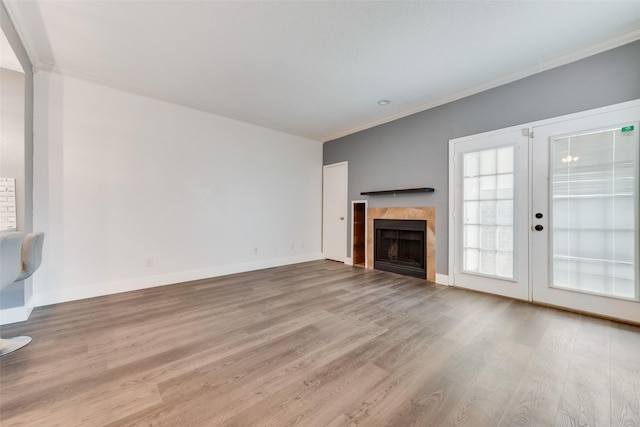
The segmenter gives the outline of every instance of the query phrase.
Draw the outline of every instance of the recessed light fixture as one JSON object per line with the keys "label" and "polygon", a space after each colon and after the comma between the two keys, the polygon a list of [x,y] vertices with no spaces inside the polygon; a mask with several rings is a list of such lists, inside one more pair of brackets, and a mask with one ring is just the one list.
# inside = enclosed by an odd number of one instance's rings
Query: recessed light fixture
{"label": "recessed light fixture", "polygon": [[381,100],[380,101],[379,99],[378,104],[382,106],[390,104],[390,101],[385,99]]}
{"label": "recessed light fixture", "polygon": [[574,163],[580,160],[580,157],[578,156],[574,156],[568,155],[564,157],[560,160],[564,163],[570,163],[574,162]]}

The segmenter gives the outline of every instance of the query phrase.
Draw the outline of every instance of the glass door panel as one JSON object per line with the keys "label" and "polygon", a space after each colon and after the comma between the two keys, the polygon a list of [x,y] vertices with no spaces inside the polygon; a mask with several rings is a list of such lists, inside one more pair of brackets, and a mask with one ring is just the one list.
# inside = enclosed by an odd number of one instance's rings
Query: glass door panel
{"label": "glass door panel", "polygon": [[532,299],[539,302],[640,323],[640,310],[638,284],[639,235],[638,230],[639,203],[638,190],[639,152],[638,123],[640,107],[633,106],[579,115],[550,124],[533,128],[532,152],[532,224],[530,269],[532,282]]}
{"label": "glass door panel", "polygon": [[633,220],[637,215],[634,189],[637,178],[638,165],[633,135],[618,127],[584,134],[575,134],[552,139],[551,145],[552,195],[553,275],[552,286],[618,297],[637,299],[635,284],[635,234]]}
{"label": "glass door panel", "polygon": [[463,154],[463,236],[464,245],[463,252],[463,269],[465,273],[485,275],[514,280],[513,251],[513,230],[514,146],[467,153]]}

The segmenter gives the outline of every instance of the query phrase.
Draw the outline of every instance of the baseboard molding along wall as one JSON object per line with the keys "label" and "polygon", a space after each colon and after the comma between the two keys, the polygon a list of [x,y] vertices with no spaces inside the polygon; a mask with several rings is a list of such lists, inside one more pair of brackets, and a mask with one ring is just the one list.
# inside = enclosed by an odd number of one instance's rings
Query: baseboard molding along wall
{"label": "baseboard molding along wall", "polygon": [[35,306],[41,306],[108,295],[185,282],[210,278],[251,271],[280,266],[324,259],[321,253],[315,253],[288,257],[214,267],[205,269],[194,270],[116,281],[100,283],[70,288],[43,290],[34,289],[35,299]]}
{"label": "baseboard molding along wall", "polygon": [[449,286],[449,277],[448,275],[440,274],[436,273],[436,275],[435,282],[438,284],[445,285]]}

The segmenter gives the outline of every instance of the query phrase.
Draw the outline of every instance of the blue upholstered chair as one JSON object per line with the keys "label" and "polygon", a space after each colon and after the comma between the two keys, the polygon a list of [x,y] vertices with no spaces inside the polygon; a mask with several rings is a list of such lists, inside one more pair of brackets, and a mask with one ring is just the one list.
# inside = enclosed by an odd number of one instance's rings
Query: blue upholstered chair
{"label": "blue upholstered chair", "polygon": [[[2,232],[0,235],[0,290],[12,283],[22,281],[28,278],[35,272],[42,262],[42,253],[44,237],[44,233],[40,232],[32,233],[26,235],[20,232]],[[3,356],[25,346],[31,342],[31,338],[27,336],[21,336],[8,339],[0,338],[0,356]]]}
{"label": "blue upholstered chair", "polygon": [[26,235],[23,242],[21,252],[21,270],[15,281],[21,281],[28,278],[38,269],[42,262],[42,254],[44,238],[44,232],[34,232]]}

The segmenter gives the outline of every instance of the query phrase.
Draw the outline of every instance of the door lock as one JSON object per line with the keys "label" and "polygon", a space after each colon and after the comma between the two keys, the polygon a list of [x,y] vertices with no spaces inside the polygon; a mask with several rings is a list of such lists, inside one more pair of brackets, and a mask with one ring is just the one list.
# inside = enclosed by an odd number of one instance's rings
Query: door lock
{"label": "door lock", "polygon": [[541,213],[536,213],[535,216],[538,220],[539,219],[543,218],[543,214]]}
{"label": "door lock", "polygon": [[541,231],[545,228],[542,225],[538,224],[539,225],[535,225],[534,229],[537,231]]}

